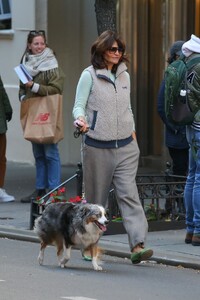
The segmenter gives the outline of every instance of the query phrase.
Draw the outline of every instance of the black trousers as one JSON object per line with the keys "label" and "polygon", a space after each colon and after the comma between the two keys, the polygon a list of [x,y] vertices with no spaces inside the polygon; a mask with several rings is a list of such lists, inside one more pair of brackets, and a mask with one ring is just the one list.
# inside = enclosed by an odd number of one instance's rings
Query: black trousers
{"label": "black trousers", "polygon": [[[188,170],[189,150],[188,148],[180,149],[172,148],[168,147],[169,153],[172,160],[172,171],[173,175],[187,176]],[[181,197],[176,199],[177,205],[179,209],[179,212],[183,212],[184,210],[184,203],[182,195]],[[170,213],[172,209],[172,201],[169,199],[167,199],[165,204],[165,208],[168,213]],[[169,178],[169,181],[184,181],[184,179],[178,178]]]}
{"label": "black trousers", "polygon": [[6,171],[6,134],[4,133],[2,134],[0,134],[0,188],[3,188],[4,184],[5,175]]}
{"label": "black trousers", "polygon": [[173,175],[176,175],[187,176],[188,170],[189,148],[180,149],[172,148],[168,147],[169,153],[172,160],[173,165],[172,168]]}

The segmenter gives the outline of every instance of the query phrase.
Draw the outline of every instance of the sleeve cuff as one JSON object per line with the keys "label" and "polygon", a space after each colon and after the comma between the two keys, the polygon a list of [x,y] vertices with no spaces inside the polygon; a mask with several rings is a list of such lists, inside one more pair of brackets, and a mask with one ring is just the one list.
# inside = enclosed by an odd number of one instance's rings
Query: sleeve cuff
{"label": "sleeve cuff", "polygon": [[32,92],[37,93],[39,89],[40,85],[38,83],[34,83],[31,89]]}
{"label": "sleeve cuff", "polygon": [[23,95],[20,97],[20,101],[24,101],[23,100],[25,97],[25,95]]}

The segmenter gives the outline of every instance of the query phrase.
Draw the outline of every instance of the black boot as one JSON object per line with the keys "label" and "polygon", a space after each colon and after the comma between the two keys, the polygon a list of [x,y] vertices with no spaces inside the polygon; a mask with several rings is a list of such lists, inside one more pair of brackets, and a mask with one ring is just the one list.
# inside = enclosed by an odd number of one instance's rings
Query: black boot
{"label": "black boot", "polygon": [[41,197],[45,195],[46,194],[46,190],[44,189],[38,189],[40,190],[35,190],[31,195],[23,197],[20,201],[22,203],[31,203],[31,201],[36,200],[37,197]]}
{"label": "black boot", "polygon": [[38,190],[36,190],[30,195],[26,196],[22,198],[21,198],[20,202],[23,203],[30,203],[31,201],[31,199],[36,199],[38,194]]}
{"label": "black boot", "polygon": [[37,195],[37,197],[41,197],[45,195],[46,194],[46,190],[44,189],[39,189]]}

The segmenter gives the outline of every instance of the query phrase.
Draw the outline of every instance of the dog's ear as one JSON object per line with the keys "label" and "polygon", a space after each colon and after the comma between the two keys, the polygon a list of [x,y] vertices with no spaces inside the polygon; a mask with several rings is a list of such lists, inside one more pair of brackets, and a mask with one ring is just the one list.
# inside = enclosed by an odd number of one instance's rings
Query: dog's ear
{"label": "dog's ear", "polygon": [[87,204],[85,204],[81,206],[80,209],[80,215],[79,215],[82,221],[87,223],[87,221],[86,221],[91,215],[91,209],[89,205]]}
{"label": "dog's ear", "polygon": [[90,221],[91,222],[97,219],[97,213],[98,213],[96,209],[96,206],[91,204],[84,204],[81,209],[82,218],[86,223],[87,225]]}
{"label": "dog's ear", "polygon": [[84,204],[81,209],[82,214],[83,216],[87,216],[91,211],[91,210],[88,205],[86,205]]}

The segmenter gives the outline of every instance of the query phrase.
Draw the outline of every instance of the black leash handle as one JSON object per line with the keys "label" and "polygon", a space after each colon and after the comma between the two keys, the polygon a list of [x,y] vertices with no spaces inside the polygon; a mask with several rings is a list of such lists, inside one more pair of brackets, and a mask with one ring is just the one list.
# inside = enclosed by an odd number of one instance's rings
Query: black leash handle
{"label": "black leash handle", "polygon": [[73,134],[74,136],[74,138],[79,138],[79,136],[83,133],[81,132],[79,127],[76,127],[76,129]]}

